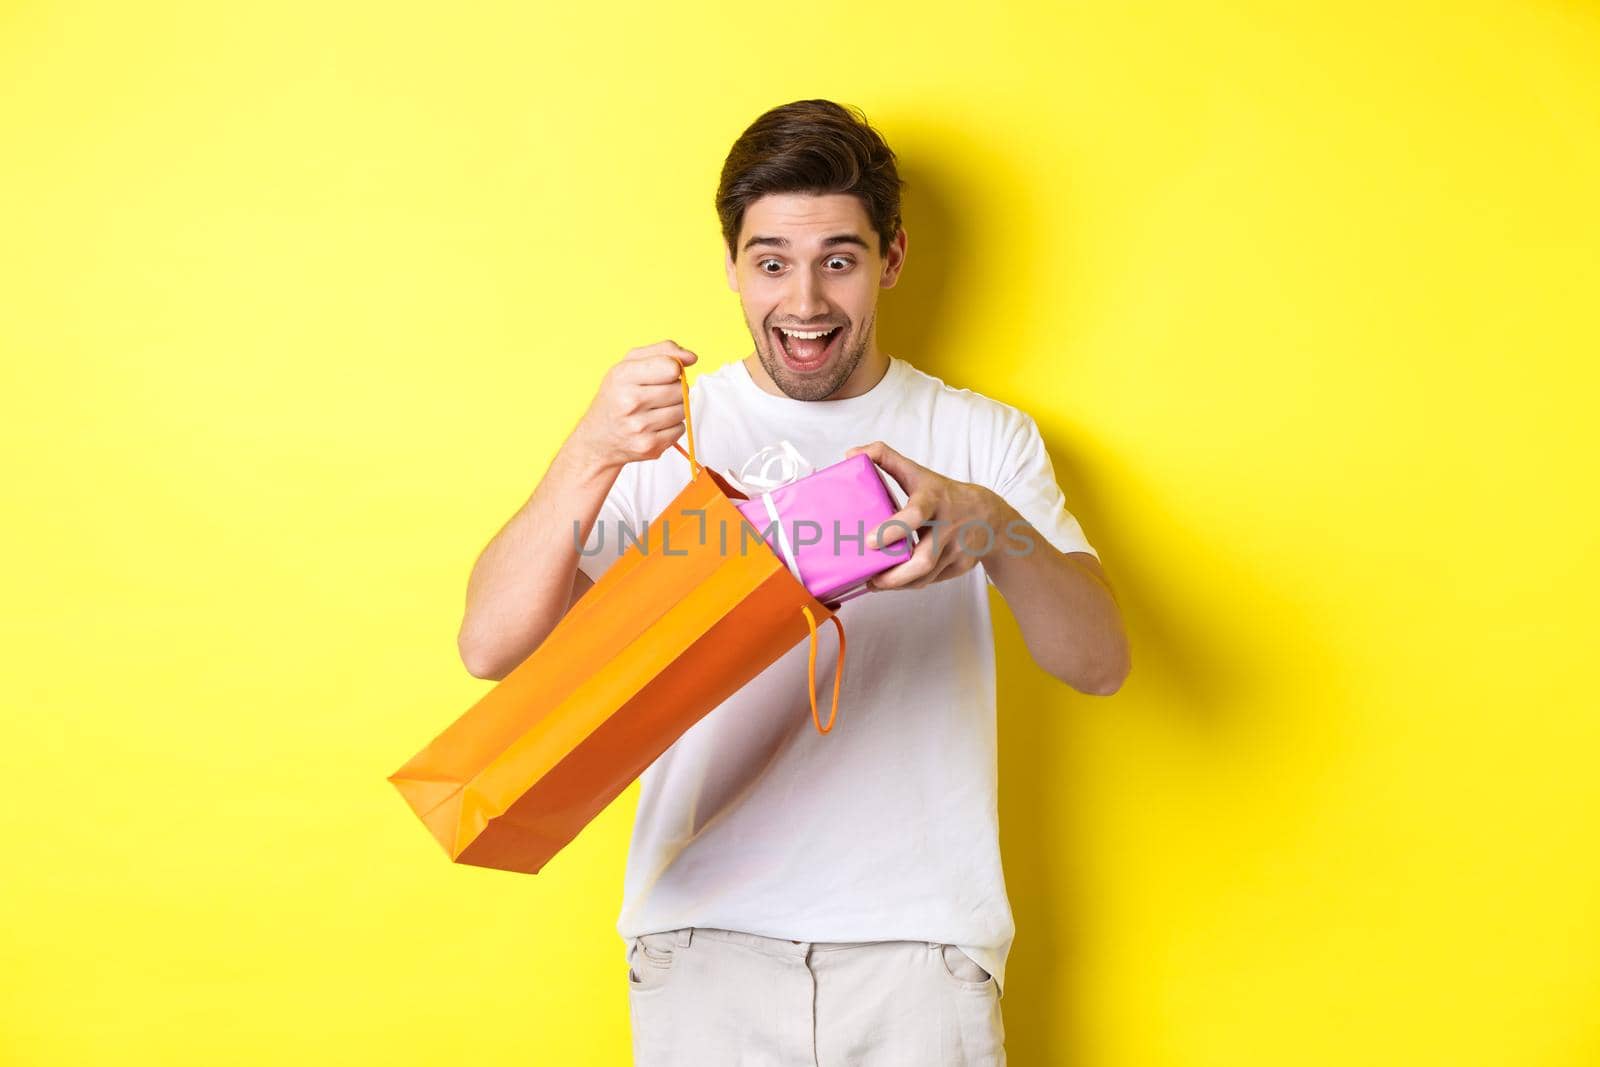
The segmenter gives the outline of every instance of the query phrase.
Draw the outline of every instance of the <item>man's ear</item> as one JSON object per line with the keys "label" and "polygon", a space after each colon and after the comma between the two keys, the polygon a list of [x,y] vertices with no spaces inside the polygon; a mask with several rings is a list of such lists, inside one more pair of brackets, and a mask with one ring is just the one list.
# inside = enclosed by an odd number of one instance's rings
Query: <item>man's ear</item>
{"label": "man's ear", "polygon": [[737,274],[732,255],[727,250],[724,245],[725,270],[729,289],[733,291],[738,291]]}
{"label": "man's ear", "polygon": [[896,234],[888,249],[880,285],[885,289],[893,288],[904,265],[908,238],[903,226]]}

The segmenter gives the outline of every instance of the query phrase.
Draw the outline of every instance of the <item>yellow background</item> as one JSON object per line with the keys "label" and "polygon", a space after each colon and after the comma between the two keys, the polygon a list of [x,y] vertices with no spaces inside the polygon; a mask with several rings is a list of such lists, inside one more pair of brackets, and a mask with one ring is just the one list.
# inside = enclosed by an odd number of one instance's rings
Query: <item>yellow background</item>
{"label": "yellow background", "polygon": [[1021,406],[1040,420],[1072,508],[1101,552],[1131,623],[1135,673],[1110,701],[1074,695],[1030,664],[1010,616],[1000,618],[1003,848],[1019,930],[1004,1004],[1012,1063],[1130,1067],[1579,1065],[1600,1062],[1600,725],[1596,725],[1595,408],[1600,225],[1600,17],[1592,3],[1526,1],[1427,14],[1389,4],[697,5],[632,11],[602,5],[15,3],[0,6],[0,432],[5,470],[0,1062],[10,1064],[622,1064],[627,1046],[624,946],[614,930],[635,786],[538,877],[452,866],[384,778],[487,689],[458,663],[453,642],[474,554],[527,495],[612,361],[668,336],[700,353],[699,374],[748,352],[748,336],[722,276],[712,190],[730,142],[765,107],[816,95],[862,105],[899,153],[907,180],[908,272],[882,310],[885,348],[952,382]]}

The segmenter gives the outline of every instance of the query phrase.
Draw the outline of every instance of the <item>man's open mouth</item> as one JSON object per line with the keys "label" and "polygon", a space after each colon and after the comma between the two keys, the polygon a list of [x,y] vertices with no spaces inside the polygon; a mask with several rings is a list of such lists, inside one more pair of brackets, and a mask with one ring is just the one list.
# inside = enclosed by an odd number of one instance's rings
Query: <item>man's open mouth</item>
{"label": "man's open mouth", "polygon": [[802,330],[778,327],[773,332],[788,362],[797,369],[811,369],[826,361],[832,354],[838,340],[842,335],[844,328],[838,326],[825,330]]}

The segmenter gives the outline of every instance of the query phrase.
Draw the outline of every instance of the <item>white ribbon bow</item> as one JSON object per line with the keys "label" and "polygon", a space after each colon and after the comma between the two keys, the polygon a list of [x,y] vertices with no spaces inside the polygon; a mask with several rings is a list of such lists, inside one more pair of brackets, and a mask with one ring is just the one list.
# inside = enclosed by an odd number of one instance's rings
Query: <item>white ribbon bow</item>
{"label": "white ribbon bow", "polygon": [[775,444],[767,446],[751,456],[740,470],[737,481],[751,496],[790,484],[815,472],[813,465],[804,458],[790,441],[783,440]]}
{"label": "white ribbon bow", "polygon": [[733,482],[750,499],[760,498],[770,519],[775,525],[780,556],[793,576],[803,582],[797,557],[771,495],[773,491],[814,473],[815,468],[789,440],[783,440],[758,451],[747,460]]}

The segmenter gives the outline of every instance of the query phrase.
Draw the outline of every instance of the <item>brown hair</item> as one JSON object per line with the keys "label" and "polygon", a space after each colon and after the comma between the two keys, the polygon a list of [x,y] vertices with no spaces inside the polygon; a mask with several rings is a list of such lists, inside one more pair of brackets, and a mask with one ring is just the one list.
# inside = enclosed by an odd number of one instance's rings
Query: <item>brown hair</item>
{"label": "brown hair", "polygon": [[736,244],[746,207],[763,196],[776,193],[853,194],[860,198],[880,242],[880,255],[885,255],[901,225],[900,194],[904,183],[898,175],[893,152],[858,107],[847,108],[826,99],[798,101],[774,108],[757,118],[738,138],[725,160],[715,199],[725,243],[731,255],[737,256]]}

